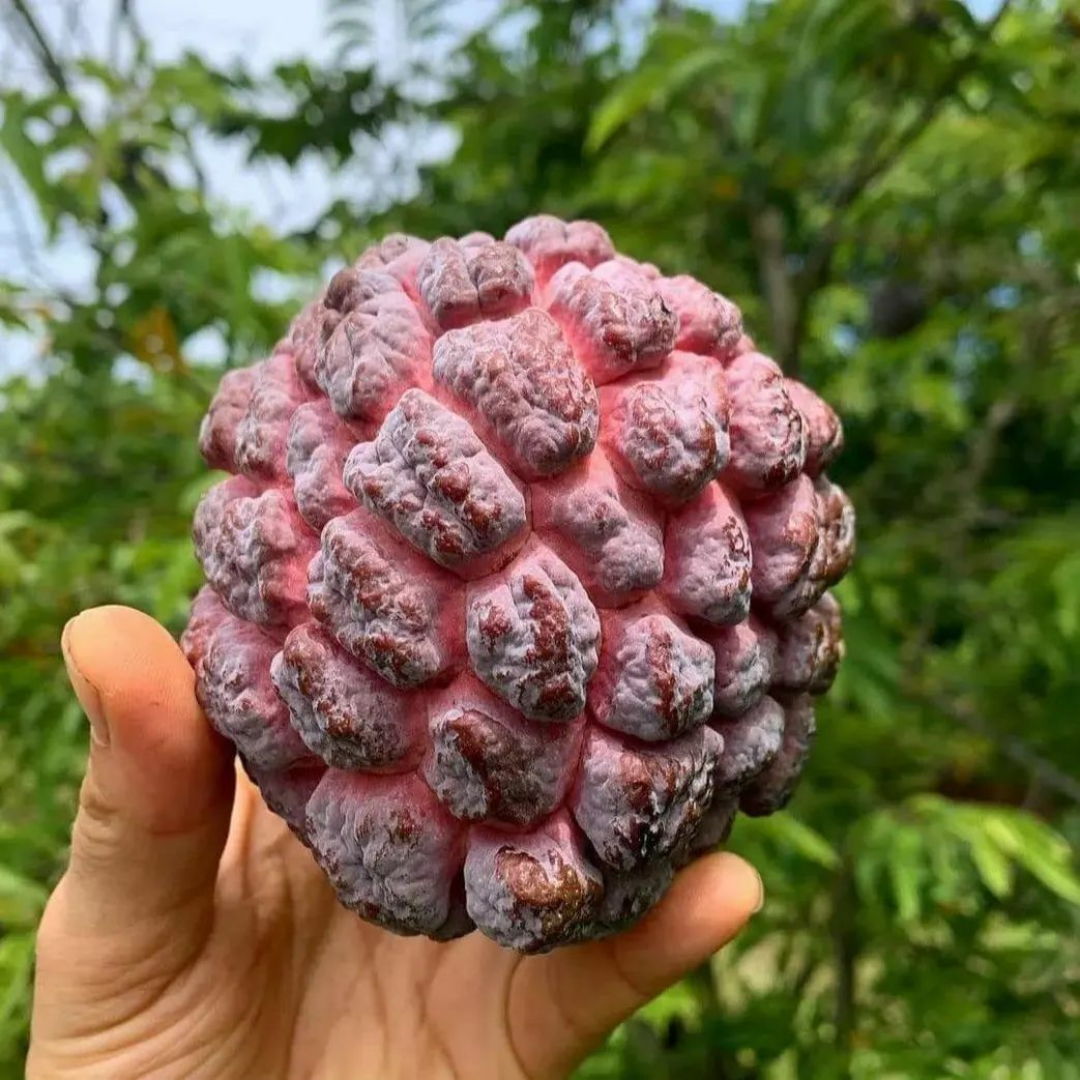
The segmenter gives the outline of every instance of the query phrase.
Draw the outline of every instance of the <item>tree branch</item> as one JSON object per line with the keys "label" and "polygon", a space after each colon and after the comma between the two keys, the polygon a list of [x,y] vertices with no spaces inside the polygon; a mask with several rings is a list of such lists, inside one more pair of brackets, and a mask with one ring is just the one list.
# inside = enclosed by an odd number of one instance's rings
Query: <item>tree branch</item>
{"label": "tree branch", "polygon": [[849,1063],[856,1023],[856,980],[855,971],[858,954],[858,937],[855,923],[857,901],[850,863],[846,856],[834,881],[831,932],[836,967],[835,1028],[835,1046]]}
{"label": "tree branch", "polygon": [[1080,781],[1062,770],[1036,752],[1020,738],[1000,732],[963,702],[935,699],[930,703],[946,717],[991,742],[1005,756],[1029,771],[1044,788],[1052,790],[1075,804],[1080,805]]}
{"label": "tree branch", "polygon": [[[25,0],[9,0],[31,42],[31,46],[41,66],[57,88],[70,99],[69,104],[74,120],[93,142],[96,137],[80,110],[66,73],[58,57]],[[144,148],[128,141],[121,146],[121,171],[117,179],[118,186],[130,198],[143,195],[147,189],[138,172],[140,167],[162,187],[168,187],[168,178],[145,159]],[[134,34],[138,33],[130,1],[120,7]],[[101,208],[102,223],[107,224],[110,218],[103,204]]]}
{"label": "tree branch", "polygon": [[[829,219],[807,257],[799,282],[799,292],[806,302],[824,280],[838,240],[844,212],[855,202],[871,183],[894,166],[901,156],[927,127],[956,90],[964,75],[970,71],[978,50],[974,47],[970,53],[956,62],[936,89],[924,102],[917,115],[889,141],[885,131],[880,131],[867,141],[863,155],[833,200]],[[979,35],[982,44],[988,43],[1013,0],[1003,0],[996,12],[984,25]]]}
{"label": "tree branch", "polygon": [[110,25],[108,53],[110,66],[114,69],[119,68],[120,58],[121,32],[123,24],[123,16],[128,0],[116,0]]}
{"label": "tree branch", "polygon": [[763,289],[768,305],[773,343],[776,356],[787,374],[797,376],[799,364],[799,350],[802,334],[798,301],[793,285],[793,279],[786,265],[784,226],[782,215],[776,207],[768,206],[752,214],[750,225]]}
{"label": "tree branch", "polygon": [[64,69],[25,0],[8,0],[22,23],[24,30],[29,37],[31,45],[41,65],[55,85],[65,94],[70,94],[70,89]]}
{"label": "tree branch", "polygon": [[[831,201],[827,221],[808,251],[800,271],[793,273],[787,269],[782,217],[774,207],[763,207],[752,216],[751,226],[763,288],[769,305],[773,342],[778,359],[789,374],[798,375],[801,347],[814,294],[827,282],[832,261],[842,230],[845,213],[874,181],[893,167],[903,154],[925,130],[954,93],[963,78],[971,69],[979,50],[974,46],[968,54],[953,64],[937,87],[923,102],[916,115],[890,139],[887,131],[891,118],[864,145],[858,161]],[[1011,5],[1012,0],[1003,0],[998,9],[978,33],[981,45],[990,40],[997,26]]]}

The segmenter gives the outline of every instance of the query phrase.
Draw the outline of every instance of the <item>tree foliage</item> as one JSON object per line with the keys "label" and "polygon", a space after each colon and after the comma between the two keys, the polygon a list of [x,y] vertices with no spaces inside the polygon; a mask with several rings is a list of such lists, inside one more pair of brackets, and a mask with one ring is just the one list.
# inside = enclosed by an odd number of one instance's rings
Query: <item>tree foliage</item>
{"label": "tree foliage", "polygon": [[[0,283],[0,321],[33,332],[41,348],[35,368],[0,384],[0,678],[0,1069],[16,1073],[25,1035],[33,925],[63,859],[86,737],[60,671],[58,631],[80,606],[111,601],[136,604],[178,629],[198,577],[186,530],[206,477],[195,452],[196,425],[224,363],[241,364],[269,348],[314,280],[384,231],[497,233],[534,210],[600,219],[626,252],[696,274],[739,301],[758,340],[840,407],[849,447],[836,472],[859,508],[860,558],[839,593],[846,610],[848,661],[820,713],[818,751],[792,810],[771,820],[739,823],[731,844],[762,868],[770,902],[738,945],[625,1024],[580,1074],[599,1078],[1080,1077],[1080,813],[1080,747],[1074,735],[1080,652],[1080,232],[1080,15],[1063,1],[1017,0],[980,19],[960,0],[774,0],[727,21],[694,4],[502,0],[478,29],[451,4],[397,3],[398,63],[381,64],[370,4],[336,0],[329,13],[342,49],[331,66],[300,59],[269,72],[216,69],[195,54],[160,63],[127,2],[118,5],[112,58],[62,49],[44,33],[34,3],[12,3],[6,25],[40,78],[0,91],[0,147],[51,238],[76,234],[92,256],[92,279],[78,291],[50,284],[24,252],[30,272]],[[310,207],[291,233],[224,202],[212,166],[223,151],[246,153],[250,169],[318,163],[347,195]]]}

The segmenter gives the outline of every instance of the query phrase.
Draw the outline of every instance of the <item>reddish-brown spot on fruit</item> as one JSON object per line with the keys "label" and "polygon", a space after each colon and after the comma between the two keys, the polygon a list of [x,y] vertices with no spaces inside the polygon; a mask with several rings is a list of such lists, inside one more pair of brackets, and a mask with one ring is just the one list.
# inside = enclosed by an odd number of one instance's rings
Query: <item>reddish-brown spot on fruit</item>
{"label": "reddish-brown spot on fruit", "polygon": [[625,378],[601,390],[604,421],[603,442],[616,468],[633,487],[641,488],[667,506],[681,504],[697,495],[726,465],[729,455],[729,405],[721,367],[713,361],[684,352],[673,352],[658,373]]}
{"label": "reddish-brown spot on fruit", "polygon": [[468,577],[477,577],[507,563],[527,537],[528,509],[524,492],[487,450],[468,424],[428,395],[415,388],[406,392],[387,416],[373,441],[355,446],[344,466],[344,483],[367,507],[390,523],[414,547],[438,563]]}
{"label": "reddish-brown spot on fruit", "polygon": [[596,392],[555,322],[542,311],[531,309],[500,322],[482,323],[443,335],[435,345],[433,368],[435,379],[450,404],[464,408],[479,434],[526,480],[560,473],[593,450],[600,420]]}
{"label": "reddish-brown spot on fruit", "polygon": [[803,467],[806,456],[806,439],[802,415],[791,400],[781,370],[773,361],[758,352],[738,353],[726,368],[726,381],[731,407],[731,458],[721,478],[734,489],[754,495],[774,490],[792,481]]}
{"label": "reddish-brown spot on fruit", "polygon": [[480,928],[500,943],[526,952],[542,951],[586,936],[596,915],[603,890],[601,873],[585,858],[584,848],[570,819],[561,811],[533,832],[508,836],[495,830],[474,829],[470,835],[469,851],[464,868],[469,914]]}
{"label": "reddish-brown spot on fruit", "polygon": [[413,386],[429,387],[432,337],[412,300],[397,279],[385,272],[351,269],[339,272],[336,288],[327,297],[315,369],[318,383],[337,413],[346,419],[379,422],[405,390]]}
{"label": "reddish-brown spot on fruit", "polygon": [[809,476],[815,477],[829,466],[840,453],[843,447],[843,430],[838,416],[826,402],[802,383],[792,379],[787,379],[785,385],[791,399],[803,418],[803,426],[806,438],[806,453],[805,470]]}
{"label": "reddish-brown spot on fruit", "polygon": [[424,767],[426,780],[451,812],[464,820],[496,822],[520,828],[534,824],[555,811],[566,796],[580,752],[584,720],[566,724],[542,724],[530,722],[483,687],[475,678],[465,675],[435,697],[430,706],[431,751]]}
{"label": "reddish-brown spot on fruit", "polygon": [[507,317],[529,306],[534,286],[533,270],[520,251],[508,243],[480,240],[467,244],[443,237],[431,245],[417,271],[417,290],[433,321],[443,330],[465,326],[480,319],[494,319]]}
{"label": "reddish-brown spot on fruit", "polygon": [[827,584],[825,574],[827,555],[819,514],[819,503],[813,484],[807,476],[802,476],[769,496],[746,504],[746,520],[753,548],[753,590],[755,603],[775,618],[786,618],[800,614],[813,605],[822,594]]}
{"label": "reddish-brown spot on fruit", "polygon": [[605,606],[621,606],[639,597],[659,582],[664,570],[663,534],[660,515],[639,492],[632,490],[618,477],[603,453],[598,451],[570,472],[533,486],[533,514],[536,533],[561,554],[596,603]]}
{"label": "reddish-brown spot on fruit", "polygon": [[712,728],[702,727],[671,741],[646,745],[636,744],[597,727],[589,730],[572,806],[575,817],[602,861],[619,870],[630,870],[671,856],[681,845],[688,842],[713,793],[713,775],[724,741]]}
{"label": "reddish-brown spot on fruit", "polygon": [[823,547],[824,565],[822,576],[828,585],[834,585],[846,574],[854,558],[856,541],[854,508],[847,494],[837,485],[831,482],[822,474],[814,480],[820,529],[820,541]]}
{"label": "reddish-brown spot on fruit", "polygon": [[584,368],[596,385],[602,385],[633,371],[658,367],[675,346],[678,322],[649,277],[623,262],[611,260],[591,269],[576,261],[563,266],[549,282],[546,294],[548,311],[559,324]]}
{"label": "reddish-brown spot on fruit", "polygon": [[416,765],[423,751],[423,718],[412,696],[397,689],[364,664],[358,664],[319,623],[308,622],[291,631],[270,670],[279,694],[289,708],[292,724],[310,750],[335,767],[349,769],[403,771]]}
{"label": "reddish-brown spot on fruit", "polygon": [[679,331],[676,343],[677,348],[726,360],[734,355],[742,335],[742,315],[734,303],[687,275],[679,275],[671,278],[659,278],[657,287],[665,302],[678,317]]}
{"label": "reddish-brown spot on fruit", "polygon": [[551,215],[541,214],[526,219],[511,228],[506,235],[506,240],[523,251],[534,267],[538,281],[542,286],[561,266],[573,261],[592,267],[613,257],[615,253],[610,238],[604,229],[595,223],[584,221],[564,222]]}
{"label": "reddish-brown spot on fruit", "polygon": [[321,554],[313,561],[308,598],[311,612],[346,649],[397,687],[414,687],[452,669],[456,663],[461,631],[460,587],[362,511],[334,520],[323,529]]}
{"label": "reddish-brown spot on fruit", "polygon": [[585,686],[596,666],[599,632],[598,614],[575,576],[548,548],[534,542],[505,570],[468,588],[466,638],[473,669],[486,685],[529,718],[566,721],[581,712],[585,702]]}
{"label": "reddish-brown spot on fruit", "polygon": [[686,626],[653,599],[620,611],[602,613],[603,650],[600,665],[589,687],[589,704],[592,715],[605,726],[651,742],[667,740],[705,722],[713,708],[714,657],[708,645],[691,634]]}
{"label": "reddish-brown spot on fruit", "polygon": [[676,611],[719,625],[735,623],[744,619],[749,609],[751,590],[751,550],[745,522],[739,504],[719,483],[711,483],[700,495],[671,514],[667,522],[665,574],[660,588]]}
{"label": "reddish-brown spot on fruit", "polygon": [[844,654],[840,604],[827,592],[812,608],[801,616],[781,625],[778,630],[779,645],[776,671],[773,683],[774,691],[786,695],[804,693],[821,694],[828,690],[834,680]]}

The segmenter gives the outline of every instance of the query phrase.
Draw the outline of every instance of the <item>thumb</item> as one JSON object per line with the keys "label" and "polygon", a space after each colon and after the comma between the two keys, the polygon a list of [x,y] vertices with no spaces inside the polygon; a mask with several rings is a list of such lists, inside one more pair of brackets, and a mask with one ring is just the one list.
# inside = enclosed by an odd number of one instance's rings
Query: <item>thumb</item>
{"label": "thumb", "polygon": [[682,872],[661,902],[641,922],[622,934],[589,944],[556,951],[524,962],[511,993],[508,1014],[517,1056],[527,1076],[565,1076],[619,1023],[731,941],[763,903],[762,879],[748,863],[733,854],[719,853],[700,858]]}
{"label": "thumb", "polygon": [[91,725],[91,751],[72,837],[70,865],[57,894],[52,929],[91,938],[163,921],[172,935],[182,932],[185,918],[203,926],[212,900],[218,860],[227,834],[233,784],[232,753],[205,721],[194,695],[194,674],[171,635],[149,617],[127,607],[104,607],[85,611],[66,624],[61,645],[71,683]]}

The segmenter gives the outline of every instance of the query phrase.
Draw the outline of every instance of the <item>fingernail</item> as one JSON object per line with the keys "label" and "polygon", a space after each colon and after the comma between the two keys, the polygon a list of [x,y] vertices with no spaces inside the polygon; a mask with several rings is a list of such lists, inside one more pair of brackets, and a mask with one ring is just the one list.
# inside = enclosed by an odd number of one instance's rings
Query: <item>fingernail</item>
{"label": "fingernail", "polygon": [[757,879],[758,887],[758,898],[751,914],[757,914],[762,910],[765,904],[765,889],[763,880],[760,873],[754,867],[754,872]]}
{"label": "fingernail", "polygon": [[106,748],[110,742],[108,728],[100,696],[97,690],[81,673],[71,653],[70,646],[70,631],[78,615],[67,622],[62,633],[61,648],[69,680],[77,698],[89,722],[93,743]]}

